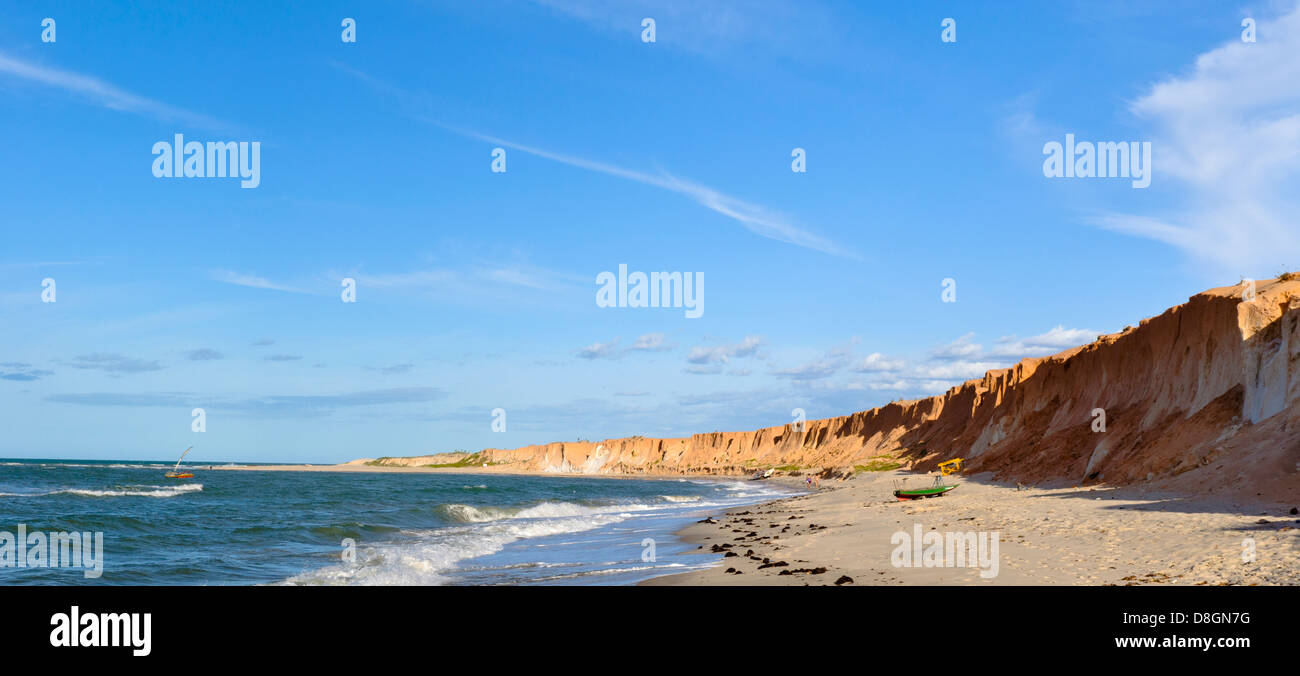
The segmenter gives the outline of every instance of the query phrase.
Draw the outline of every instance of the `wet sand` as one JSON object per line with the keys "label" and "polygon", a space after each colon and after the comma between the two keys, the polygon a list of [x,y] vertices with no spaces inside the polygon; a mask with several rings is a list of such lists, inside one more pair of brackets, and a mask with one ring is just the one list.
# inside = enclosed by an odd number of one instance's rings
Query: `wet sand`
{"label": "wet sand", "polygon": [[[928,485],[932,478],[899,471],[862,474],[846,481],[828,482],[815,493],[713,516],[716,523],[696,523],[678,534],[687,541],[725,556],[717,567],[647,580],[645,585],[883,585],[1300,585],[1300,515],[1290,513],[1294,505],[1240,502],[1218,497],[1192,497],[1135,487],[1036,488],[997,484],[987,476],[947,478],[960,486],[943,497],[903,502],[892,496],[894,480],[905,480],[910,488]],[[990,543],[997,532],[997,566],[934,566],[895,566],[891,556],[918,532],[972,533]],[[1243,561],[1243,553],[1253,552],[1254,561]]]}

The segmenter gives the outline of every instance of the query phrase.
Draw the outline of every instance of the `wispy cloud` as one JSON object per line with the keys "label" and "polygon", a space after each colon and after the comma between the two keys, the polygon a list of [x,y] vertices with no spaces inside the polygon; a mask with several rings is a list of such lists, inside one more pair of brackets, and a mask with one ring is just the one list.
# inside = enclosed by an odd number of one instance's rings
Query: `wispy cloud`
{"label": "wispy cloud", "polygon": [[606,342],[595,342],[585,347],[578,350],[577,356],[583,359],[592,360],[606,358],[617,358],[622,353],[618,350],[619,338]]}
{"label": "wispy cloud", "polygon": [[[976,342],[974,332],[965,334],[951,342],[934,348],[930,353],[930,360],[901,372],[901,380],[892,373],[870,385],[902,384],[904,389],[910,391],[937,387],[942,390],[963,381],[979,378],[989,371],[1007,368],[1024,358],[1044,356],[1087,343],[1096,338],[1098,332],[1088,329],[1067,329],[1061,324],[1041,334],[1022,339],[1012,336],[1000,338],[992,349],[985,349],[983,345]],[[877,389],[899,389],[889,385]]]}
{"label": "wispy cloud", "polygon": [[398,375],[408,373],[415,367],[410,363],[401,363],[382,367],[366,367],[367,370],[375,371],[385,375]]}
{"label": "wispy cloud", "polygon": [[797,380],[814,380],[828,377],[838,372],[843,364],[838,361],[831,359],[822,359],[793,367],[782,369],[777,369],[771,372],[779,377]]}
{"label": "wispy cloud", "polygon": [[60,266],[79,265],[83,263],[76,261],[33,261],[31,262],[18,262],[0,263],[0,271],[4,271],[20,269],[27,269]]}
{"label": "wispy cloud", "polygon": [[207,129],[220,130],[230,130],[232,126],[216,119],[131,93],[96,77],[22,61],[0,52],[0,73],[17,79],[58,89],[83,98],[97,105],[112,110],[146,115],[164,121],[175,121]]}
{"label": "wispy cloud", "polygon": [[[655,187],[689,198],[701,206],[729,218],[755,234],[781,242],[845,258],[860,259],[859,255],[822,236],[799,227],[783,215],[763,206],[724,193],[714,188],[663,172],[654,174],[515,142],[489,134],[452,125],[419,112],[412,112],[411,117],[464,137],[507,148],[566,165]],[[400,100],[410,108],[420,107],[411,93],[343,64],[334,64],[338,69]]]}
{"label": "wispy cloud", "polygon": [[392,273],[373,273],[357,270],[344,274],[330,273],[332,278],[353,277],[363,289],[435,289],[444,294],[483,294],[487,289],[509,287],[534,291],[557,292],[572,290],[577,284],[589,284],[588,277],[569,274],[524,263],[498,262],[479,262],[466,265],[428,268]]}
{"label": "wispy cloud", "polygon": [[93,353],[75,357],[67,364],[71,367],[84,370],[97,370],[117,374],[130,374],[160,370],[164,368],[158,361],[134,359],[115,353]]}
{"label": "wispy cloud", "polygon": [[212,280],[224,283],[247,287],[295,293],[307,293],[297,288],[273,282],[266,278],[250,274],[245,274],[227,270],[213,270],[209,276]]}
{"label": "wispy cloud", "polygon": [[620,0],[532,0],[537,4],[640,46],[641,19],[648,16],[656,19],[657,29],[656,49],[680,49],[700,55],[723,54],[742,46],[793,58],[805,58],[829,42],[838,44],[846,30],[827,5],[799,0],[770,0],[741,3],[701,2],[697,0],[659,0],[649,3]]}
{"label": "wispy cloud", "polygon": [[919,366],[913,376],[931,379],[949,381],[953,380],[962,381],[983,377],[988,371],[1008,367],[1007,361],[954,360],[946,363]]}
{"label": "wispy cloud", "polygon": [[846,347],[831,350],[821,359],[797,367],[775,371],[776,375],[809,384],[828,378],[846,366],[848,371],[864,375],[842,386],[852,389],[898,392],[920,396],[938,394],[965,381],[980,378],[989,371],[1007,368],[1024,358],[1045,356],[1087,343],[1095,339],[1099,332],[1089,329],[1071,329],[1059,325],[1043,333],[1023,339],[1013,336],[1001,337],[990,350],[976,340],[973,332],[965,334],[948,343],[932,348],[925,357],[910,365],[902,359],[888,357],[880,353],[873,353],[862,359],[854,359]]}
{"label": "wispy cloud", "polygon": [[664,333],[652,333],[639,336],[629,350],[654,352],[655,351],[667,351],[673,349],[674,346],[668,343]]}
{"label": "wispy cloud", "polygon": [[586,360],[605,359],[617,359],[634,352],[663,352],[672,350],[675,346],[667,342],[664,333],[651,333],[639,336],[632,345],[625,348],[620,348],[621,338],[617,337],[607,342],[595,342],[578,350],[577,356]]}
{"label": "wispy cloud", "polygon": [[870,354],[853,365],[853,370],[866,373],[877,372],[893,372],[898,371],[904,368],[906,364],[903,360],[895,359],[891,359],[878,352]]}
{"label": "wispy cloud", "polygon": [[[732,359],[756,356],[762,344],[762,338],[757,336],[749,336],[739,343],[714,346],[701,346],[693,348],[687,356],[687,361],[692,364],[699,365],[708,365],[727,364]],[[695,370],[690,372],[700,373],[705,371]]]}
{"label": "wispy cloud", "polygon": [[1170,176],[1187,196],[1180,208],[1157,213],[1108,213],[1088,218],[1088,222],[1101,227],[1174,245],[1200,260],[1218,264],[1225,273],[1263,274],[1276,272],[1278,266],[1300,260],[1300,232],[1293,217],[1300,209],[1300,152],[1300,112],[1300,58],[1300,3],[1275,20],[1258,20],[1257,43],[1244,43],[1235,35],[1222,45],[1197,57],[1189,73],[1160,81],[1129,105],[1133,115],[1152,124],[1156,180]]}
{"label": "wispy cloud", "polygon": [[970,358],[978,355],[983,351],[983,347],[973,341],[974,333],[970,332],[955,340],[932,350],[931,355],[933,359],[950,361]]}
{"label": "wispy cloud", "polygon": [[207,361],[224,359],[225,355],[218,351],[207,348],[201,348],[189,352],[185,355],[188,360],[195,361]]}
{"label": "wispy cloud", "polygon": [[792,367],[773,370],[772,375],[798,381],[814,381],[828,378],[844,370],[860,373],[885,374],[893,374],[903,369],[906,363],[901,360],[891,359],[880,353],[874,353],[857,360],[854,355],[854,349],[860,340],[855,337],[845,343],[833,347],[816,360]]}
{"label": "wispy cloud", "polygon": [[731,196],[711,187],[673,176],[665,172],[657,175],[517,143],[494,136],[460,128],[427,118],[422,118],[431,123],[460,135],[512,149],[563,164],[656,187],[690,198],[698,204],[735,221],[748,230],[763,237],[832,255],[856,259],[860,257],[828,239],[796,226],[785,217],[765,207]]}
{"label": "wispy cloud", "polygon": [[433,402],[446,395],[438,388],[424,387],[410,387],[362,391],[324,395],[272,395],[248,398],[213,397],[213,395],[183,392],[111,393],[70,393],[50,395],[46,400],[57,403],[106,407],[173,407],[184,408],[201,404],[211,410],[235,412],[253,417],[279,417],[323,415],[336,410],[355,407],[395,405]]}
{"label": "wispy cloud", "polygon": [[53,371],[33,368],[32,364],[17,362],[0,363],[0,380],[6,380],[26,382],[34,381],[46,376],[53,375]]}
{"label": "wispy cloud", "polygon": [[265,361],[280,362],[298,361],[303,359],[302,355],[279,354],[274,354],[263,358]]}
{"label": "wispy cloud", "polygon": [[1017,359],[1034,356],[1043,356],[1088,343],[1096,339],[1100,332],[1089,329],[1067,329],[1061,324],[1042,334],[1023,339],[1012,336],[1001,338],[990,352],[991,356],[1010,357]]}

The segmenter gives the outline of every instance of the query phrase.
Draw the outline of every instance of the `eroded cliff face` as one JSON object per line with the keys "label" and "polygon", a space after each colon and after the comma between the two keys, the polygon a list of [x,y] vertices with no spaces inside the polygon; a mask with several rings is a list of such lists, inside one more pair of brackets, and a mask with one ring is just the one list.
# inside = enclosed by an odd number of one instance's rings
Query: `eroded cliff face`
{"label": "eroded cliff face", "polygon": [[[628,438],[591,442],[562,442],[511,449],[486,449],[476,459],[532,471],[596,474],[746,474],[759,467],[791,466],[844,473],[874,457],[891,456],[918,470],[931,470],[943,459],[966,457],[968,473],[990,471],[1005,479],[1119,483],[1174,478],[1202,467],[1215,471],[1198,473],[1202,481],[1226,483],[1295,481],[1300,456],[1300,281],[1259,281],[1254,299],[1244,301],[1242,285],[1211,290],[1122,332],[1049,357],[1024,360],[1009,369],[992,371],[936,397],[897,403],[840,417],[807,421],[802,432],[790,425],[743,432],[697,434],[687,438]],[[385,459],[386,464],[429,465],[428,457]]]}

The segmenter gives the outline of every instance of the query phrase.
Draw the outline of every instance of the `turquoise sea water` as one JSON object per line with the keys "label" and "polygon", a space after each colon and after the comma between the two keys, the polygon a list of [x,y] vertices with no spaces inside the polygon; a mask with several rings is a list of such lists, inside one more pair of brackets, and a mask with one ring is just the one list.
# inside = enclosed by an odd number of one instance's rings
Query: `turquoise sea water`
{"label": "turquoise sea water", "polygon": [[716,564],[718,558],[672,536],[685,524],[732,507],[766,501],[789,492],[764,482],[666,479],[660,480],[453,474],[395,474],[194,470],[196,479],[165,480],[166,463],[112,461],[0,460],[0,533],[17,534],[20,523],[29,532],[103,532],[103,573],[98,579],[85,579],[82,569],[15,567],[16,556],[0,567],[0,584],[185,585],[268,584],[627,584],[655,576]]}

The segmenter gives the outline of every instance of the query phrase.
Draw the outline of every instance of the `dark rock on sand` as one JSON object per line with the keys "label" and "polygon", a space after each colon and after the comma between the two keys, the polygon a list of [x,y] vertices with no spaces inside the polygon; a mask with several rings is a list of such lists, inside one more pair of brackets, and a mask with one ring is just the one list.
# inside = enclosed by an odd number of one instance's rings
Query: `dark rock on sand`
{"label": "dark rock on sand", "polygon": [[824,567],[819,567],[815,568],[810,568],[790,569],[781,571],[778,575],[807,574],[817,575],[825,573],[828,570]]}

